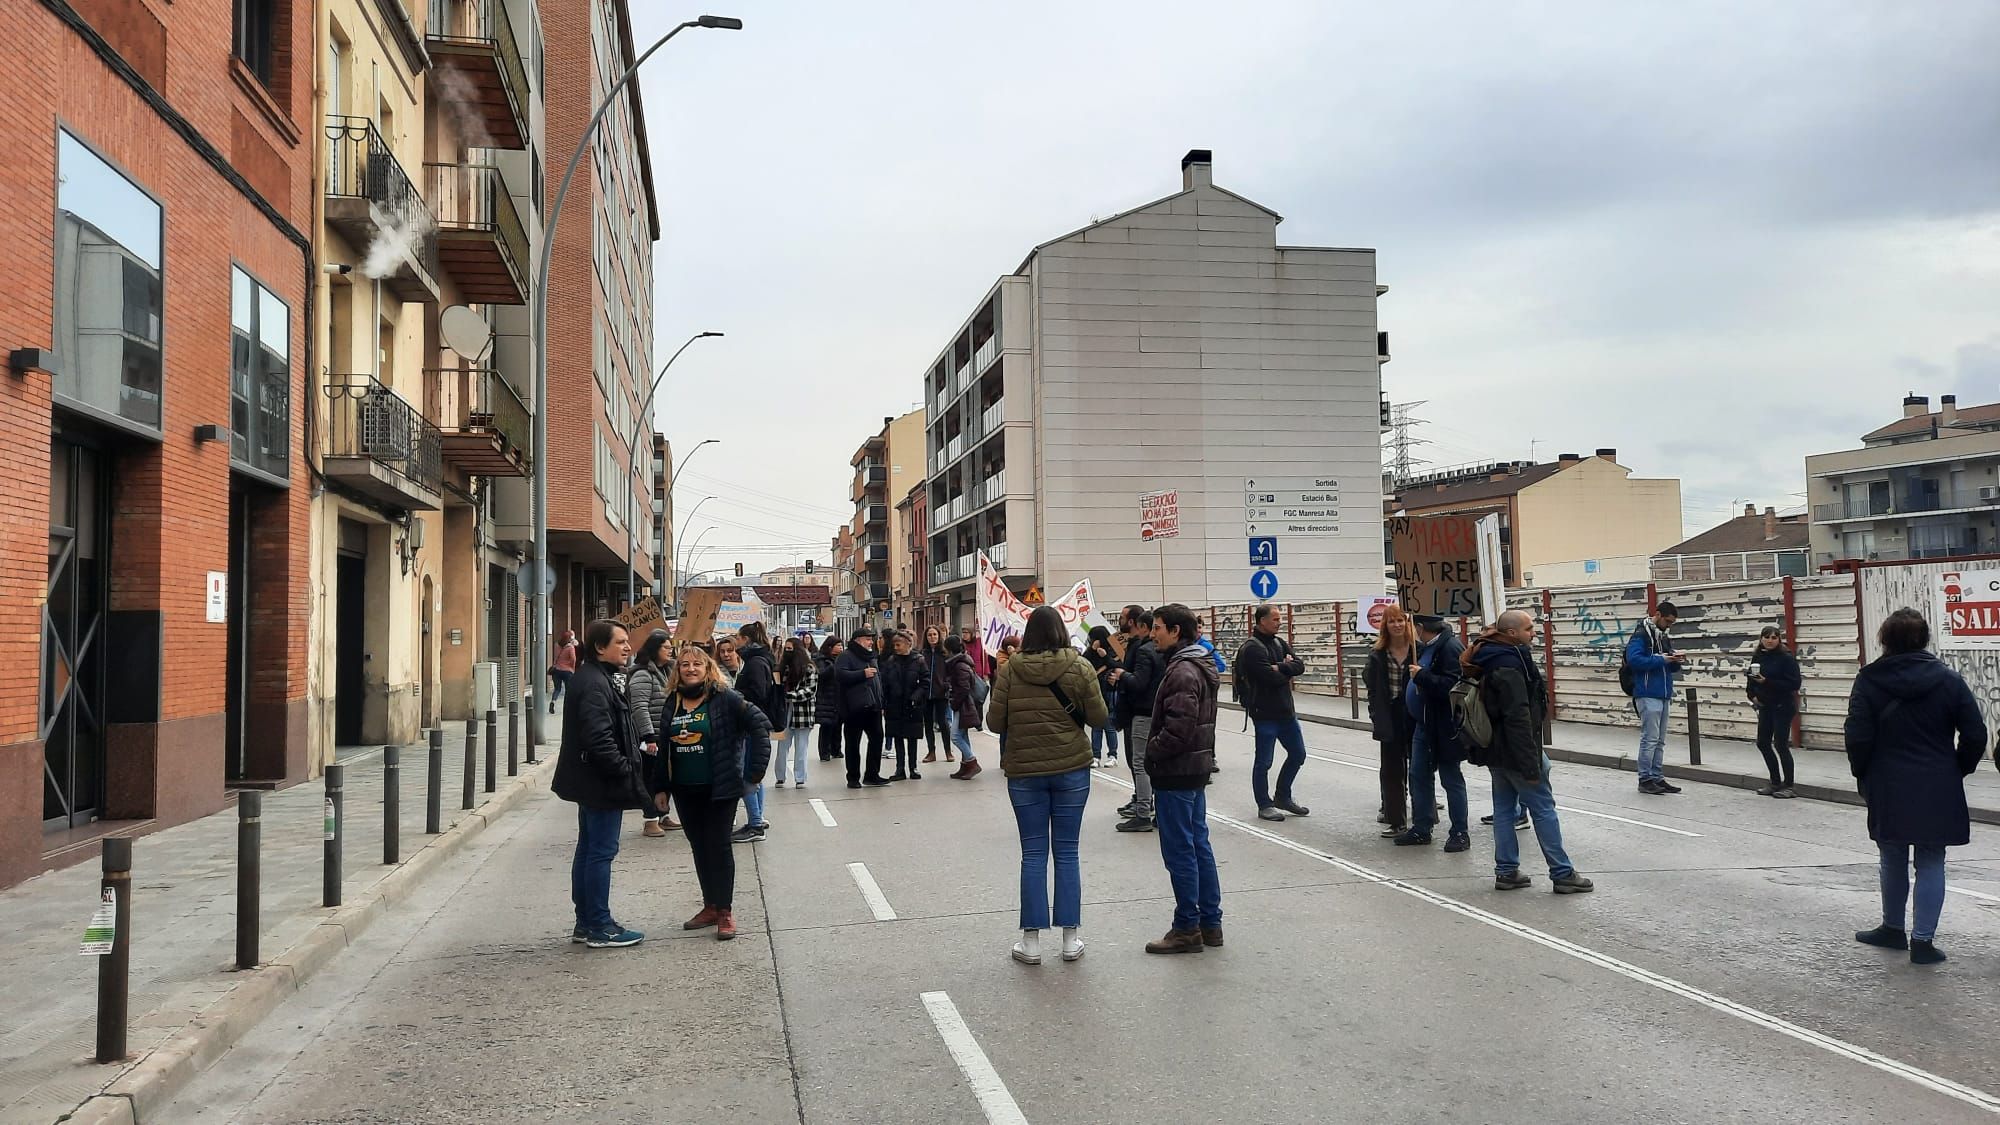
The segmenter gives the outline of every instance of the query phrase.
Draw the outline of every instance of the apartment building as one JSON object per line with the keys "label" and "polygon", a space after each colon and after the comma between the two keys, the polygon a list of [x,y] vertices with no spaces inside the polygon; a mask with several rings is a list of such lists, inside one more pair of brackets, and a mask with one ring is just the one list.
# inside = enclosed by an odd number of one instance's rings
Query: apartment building
{"label": "apartment building", "polygon": [[1566,452],[1550,463],[1512,462],[1434,472],[1401,482],[1385,503],[1385,512],[1415,516],[1452,514],[1499,517],[1505,585],[1511,587],[1647,581],[1653,556],[1684,539],[1679,480],[1634,478],[1630,469],[1617,463],[1616,448],[1599,448],[1592,457]]}
{"label": "apartment building", "polygon": [[[1344,599],[1381,585],[1379,462],[1380,365],[1387,349],[1376,325],[1377,285],[1373,250],[1280,246],[1277,212],[1214,184],[1211,154],[1195,149],[1182,158],[1180,191],[1040,245],[982,296],[926,370],[929,591],[944,597],[950,622],[972,620],[977,556],[983,551],[1017,592],[1038,584],[1053,594],[1088,576],[1105,601],[1224,603],[1249,599],[1247,481],[1263,474],[1334,482],[1339,517],[1281,538],[1281,599]],[[1177,538],[1141,539],[1139,496],[1177,489],[1181,517]]]}
{"label": "apartment building", "polygon": [[677,585],[670,555],[673,548],[672,525],[673,514],[671,491],[672,453],[670,444],[663,433],[654,432],[652,436],[652,495],[650,527],[650,541],[654,579],[652,593],[664,605],[674,605]]}
{"label": "apartment building", "polygon": [[[322,7],[319,153],[321,274],[317,324],[326,360],[312,404],[314,447],[325,488],[314,500],[311,721],[316,761],[330,760],[336,746],[415,742],[425,729],[518,699],[523,605],[515,576],[523,536],[501,536],[494,521],[498,482],[524,482],[532,467],[532,365],[524,319],[540,232],[541,35],[532,0],[433,0],[411,12],[396,0],[331,0]],[[496,674],[476,681],[480,664]]]}
{"label": "apartment building", "polygon": [[1861,448],[1807,457],[1805,465],[1812,559],[1816,566],[1861,561],[1915,560],[2000,553],[2000,403],[1960,408],[1954,395],[1941,395],[1938,411],[1931,411],[1929,397],[1911,394],[1903,399],[1902,417],[1863,436]]}
{"label": "apartment building", "polygon": [[1744,581],[1803,576],[1810,572],[1808,514],[1803,510],[1781,513],[1773,506],[1766,506],[1760,514],[1754,504],[1746,504],[1743,513],[1661,552],[1650,561],[1651,581],[1679,583]]}
{"label": "apartment building", "polygon": [[898,625],[920,631],[927,626],[945,624],[943,599],[930,591],[928,482],[912,487],[897,504],[905,553],[903,563],[893,576],[892,591],[892,611]]}
{"label": "apartment building", "polygon": [[923,482],[925,411],[915,410],[898,417],[884,417],[881,430],[864,441],[849,460],[854,473],[850,493],[856,510],[849,528],[853,545],[856,600],[865,605],[867,619],[874,624],[893,624],[896,620],[896,577],[908,564],[909,550],[904,516],[892,499],[901,497]]}
{"label": "apartment building", "polygon": [[313,476],[302,450],[304,381],[320,360],[312,342],[312,29],[309,3],[244,1],[230,12],[204,6],[25,3],[9,6],[0,55],[9,77],[5,116],[12,150],[0,177],[0,235],[9,251],[8,283],[0,293],[0,435],[0,886],[89,854],[98,836],[168,826],[220,809],[232,783],[283,784],[305,776],[306,506]]}
{"label": "apartment building", "polygon": [[[650,477],[652,420],[640,417],[653,374],[653,245],[659,238],[660,220],[640,84],[628,84],[600,124],[564,203],[553,256],[548,331],[550,357],[548,521],[550,562],[557,579],[550,601],[554,634],[615,613],[631,598],[627,586],[627,555],[633,559],[639,596],[654,588],[653,553],[647,547],[656,490]],[[596,107],[636,58],[627,0],[539,0],[550,70],[563,79],[550,85],[547,99],[549,164],[558,175]],[[525,501],[502,518],[527,524],[532,513]],[[587,356],[591,378],[580,377]]]}

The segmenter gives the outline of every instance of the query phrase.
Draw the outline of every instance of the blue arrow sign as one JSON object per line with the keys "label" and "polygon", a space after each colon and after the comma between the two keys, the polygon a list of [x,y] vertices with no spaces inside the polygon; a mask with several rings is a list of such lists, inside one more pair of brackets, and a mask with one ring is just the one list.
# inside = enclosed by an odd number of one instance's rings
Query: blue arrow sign
{"label": "blue arrow sign", "polygon": [[1248,540],[1249,565],[1253,567],[1264,567],[1277,565],[1279,561],[1277,536],[1250,536]]}
{"label": "blue arrow sign", "polygon": [[1268,600],[1275,595],[1279,587],[1279,581],[1274,572],[1266,569],[1259,569],[1252,574],[1250,581],[1250,590],[1255,597],[1261,600]]}

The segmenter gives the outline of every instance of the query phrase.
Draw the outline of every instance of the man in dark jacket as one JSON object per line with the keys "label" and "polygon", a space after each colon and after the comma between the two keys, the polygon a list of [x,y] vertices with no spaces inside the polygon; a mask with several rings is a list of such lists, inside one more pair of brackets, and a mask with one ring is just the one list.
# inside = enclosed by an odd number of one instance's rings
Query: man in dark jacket
{"label": "man in dark jacket", "polygon": [[[773,730],[783,731],[787,726],[786,699],[777,682],[775,658],[769,645],[768,631],[760,620],[744,624],[739,630],[741,641],[736,650],[739,658],[734,690],[762,713]],[[760,783],[748,788],[742,797],[747,821],[731,835],[734,843],[759,842],[765,838],[769,827],[764,816],[765,789]]]}
{"label": "man in dark jacket", "polygon": [[[1307,756],[1295,705],[1292,681],[1305,672],[1305,665],[1278,632],[1282,622],[1277,607],[1265,604],[1254,609],[1251,635],[1236,653],[1237,678],[1244,695],[1242,703],[1253,724],[1255,753],[1252,783],[1260,819],[1283,822],[1288,814],[1305,817],[1310,811],[1293,800],[1293,786]],[[1284,746],[1288,755],[1279,775],[1275,800],[1269,788],[1269,774],[1278,742]]]}
{"label": "man in dark jacket", "polygon": [[1167,669],[1154,697],[1146,769],[1155,790],[1160,849],[1175,892],[1176,904],[1171,930],[1161,939],[1146,944],[1148,954],[1190,953],[1224,945],[1219,879],[1208,832],[1205,792],[1213,764],[1220,676],[1209,653],[1196,644],[1199,622],[1187,607],[1172,603],[1153,612],[1153,641],[1166,655]]}
{"label": "man in dark jacket", "polygon": [[1127,605],[1121,613],[1120,628],[1125,644],[1121,665],[1111,673],[1123,715],[1121,724],[1127,735],[1127,759],[1135,785],[1135,798],[1117,811],[1126,818],[1115,829],[1121,832],[1149,832],[1154,830],[1155,794],[1145,764],[1155,698],[1167,666],[1153,639],[1153,615],[1139,605]]}
{"label": "man in dark jacket", "polygon": [[629,708],[622,692],[614,686],[613,675],[630,660],[631,646],[626,630],[614,622],[600,619],[586,627],[581,658],[566,692],[561,740],[551,788],[558,797],[578,805],[578,836],[572,862],[572,898],[576,913],[572,941],[598,948],[634,946],[645,936],[614,921],[609,906],[611,864],[618,852],[624,810],[649,807],[649,802]]}
{"label": "man in dark jacket", "polygon": [[1494,813],[1496,889],[1507,890],[1526,888],[1533,880],[1519,872],[1519,852],[1515,824],[1517,802],[1528,809],[1557,894],[1589,893],[1595,884],[1578,874],[1564,851],[1549,773],[1551,764],[1541,745],[1544,686],[1529,649],[1535,630],[1533,619],[1523,611],[1510,610],[1479,637],[1462,662],[1463,677],[1478,681],[1482,703],[1493,720],[1493,741],[1480,755],[1492,774]]}
{"label": "man in dark jacket", "polygon": [[1459,680],[1463,649],[1441,616],[1419,615],[1414,617],[1419,643],[1403,702],[1414,723],[1410,761],[1409,790],[1412,813],[1412,827],[1393,841],[1400,846],[1429,846],[1436,818],[1433,779],[1442,779],[1449,816],[1449,831],[1444,851],[1461,852],[1470,849],[1467,791],[1460,764],[1462,755],[1450,703],[1450,692]]}
{"label": "man in dark jacket", "polygon": [[[885,699],[875,652],[876,633],[865,628],[856,632],[836,665],[835,676],[840,692],[847,779],[849,789],[890,784],[880,773],[882,743],[884,735],[883,714]],[[867,742],[866,770],[864,775],[861,745],[864,734]]]}

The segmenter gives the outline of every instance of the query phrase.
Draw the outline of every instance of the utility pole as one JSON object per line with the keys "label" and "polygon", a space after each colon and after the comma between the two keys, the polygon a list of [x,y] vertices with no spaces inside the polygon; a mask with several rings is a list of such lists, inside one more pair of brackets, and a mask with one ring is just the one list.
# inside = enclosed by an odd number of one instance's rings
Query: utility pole
{"label": "utility pole", "polygon": [[1430,463],[1412,454],[1417,446],[1429,444],[1428,440],[1413,435],[1414,427],[1425,420],[1414,416],[1413,410],[1427,404],[1427,399],[1391,405],[1390,437],[1388,445],[1392,478],[1398,486],[1411,479],[1413,468]]}

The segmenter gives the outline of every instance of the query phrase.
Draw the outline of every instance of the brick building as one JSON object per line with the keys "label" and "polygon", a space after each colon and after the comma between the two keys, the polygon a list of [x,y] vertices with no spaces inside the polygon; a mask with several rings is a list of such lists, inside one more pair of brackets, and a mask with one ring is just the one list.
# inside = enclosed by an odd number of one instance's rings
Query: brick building
{"label": "brick building", "polygon": [[0,885],[86,853],[96,835],[169,825],[219,809],[232,782],[283,784],[306,772],[307,505],[314,472],[302,456],[305,378],[320,363],[309,332],[312,310],[312,6],[300,0],[242,0],[232,9],[218,0],[118,4],[103,0],[26,0],[10,7],[0,58],[10,77],[0,119],[14,149],[0,176],[0,234],[11,253],[0,318],[10,370],[0,378],[0,677]]}

